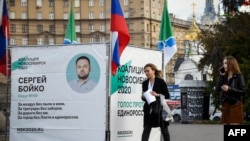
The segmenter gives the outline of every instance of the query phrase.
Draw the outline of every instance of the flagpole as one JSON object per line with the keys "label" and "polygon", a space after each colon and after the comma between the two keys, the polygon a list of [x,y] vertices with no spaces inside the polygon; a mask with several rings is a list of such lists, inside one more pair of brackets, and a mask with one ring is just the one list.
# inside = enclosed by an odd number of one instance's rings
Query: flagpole
{"label": "flagpole", "polygon": [[[72,5],[73,3],[72,3],[72,0],[71,0],[71,9],[70,9],[70,16],[72,14],[71,12],[72,12],[72,8],[74,7]],[[71,36],[70,38],[72,43],[73,42],[73,34],[71,33]],[[72,26],[70,26],[70,29],[72,31],[73,29]],[[73,20],[70,18],[70,20]],[[72,22],[72,21],[71,22]]]}
{"label": "flagpole", "polygon": [[166,77],[166,73],[164,59],[164,52],[162,50],[162,60],[163,74],[163,78],[165,81],[166,82],[167,82]]}
{"label": "flagpole", "polygon": [[112,58],[111,60],[112,52],[112,40],[111,36],[112,34],[110,31],[110,41],[108,53],[109,54],[108,61],[109,65],[108,66],[108,84],[107,89],[108,87],[107,105],[107,117],[106,132],[106,137],[105,141],[110,141],[110,113],[111,111],[110,112],[111,107],[110,109],[111,101],[111,97],[112,81],[111,83],[112,78],[110,77],[112,77],[111,68],[111,64]]}
{"label": "flagpole", "polygon": [[[109,61],[110,65],[109,70],[110,68],[109,75],[109,84],[110,82],[109,89],[109,101],[111,106],[111,97],[113,90],[112,92],[113,85],[112,87],[113,78],[116,74],[120,65],[120,60],[122,53],[125,49],[128,44],[130,39],[130,35],[128,31],[127,25],[125,19],[123,15],[122,9],[120,5],[120,1],[118,0],[111,0],[111,12],[110,29],[111,33],[110,38],[110,52]],[[110,135],[109,131],[110,125],[108,125],[108,129],[107,133],[109,133],[109,134],[108,138]],[[108,118],[110,121],[110,110],[109,112]],[[109,107],[111,110],[110,106]]]}
{"label": "flagpole", "polygon": [[5,45],[6,53],[5,58],[6,56],[6,79],[7,79],[9,75],[8,68],[9,64],[8,63],[9,61],[8,56],[9,58],[8,44],[8,29],[6,25],[5,28],[5,38],[6,36],[5,40],[6,44]]}
{"label": "flagpole", "polygon": [[[9,56],[8,45],[8,36],[9,38],[8,34],[9,32],[7,27],[9,26],[5,26],[5,34],[4,32],[6,39],[5,38],[6,43],[5,46],[6,52],[6,56],[5,54],[6,60],[6,77],[5,75],[6,81],[6,97],[7,95],[6,101],[8,109],[10,109],[9,94],[9,70],[8,72],[9,62],[8,64],[9,60]],[[7,130],[9,119],[9,114],[7,108],[6,110],[6,115],[5,113],[6,117],[5,126],[6,126],[5,128],[7,132]],[[7,135],[6,134],[5,139],[7,139]]]}

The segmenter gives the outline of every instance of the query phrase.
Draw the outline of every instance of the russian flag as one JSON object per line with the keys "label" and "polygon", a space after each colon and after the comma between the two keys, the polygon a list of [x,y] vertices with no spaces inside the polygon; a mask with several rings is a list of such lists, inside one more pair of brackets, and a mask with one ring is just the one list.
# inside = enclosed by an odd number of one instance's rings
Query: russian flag
{"label": "russian flag", "polygon": [[[6,61],[7,49],[6,51],[9,41],[10,37],[9,28],[9,23],[8,12],[6,2],[6,0],[2,0],[0,3],[0,46],[0,73],[7,75],[6,68]],[[8,74],[10,74],[9,72]]]}
{"label": "russian flag", "polygon": [[120,4],[119,0],[112,0],[111,3],[111,40],[112,54],[112,58],[111,67],[112,75],[115,75],[118,67],[120,66],[120,59],[121,55],[125,48],[128,44],[130,40],[130,34],[129,34],[125,19],[124,18],[122,10]]}

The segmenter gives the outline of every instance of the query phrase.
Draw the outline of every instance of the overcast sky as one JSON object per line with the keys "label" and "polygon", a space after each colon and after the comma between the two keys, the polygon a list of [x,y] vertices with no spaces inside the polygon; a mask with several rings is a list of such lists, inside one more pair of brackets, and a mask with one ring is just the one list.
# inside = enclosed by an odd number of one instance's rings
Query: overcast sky
{"label": "overcast sky", "polygon": [[[199,14],[195,16],[199,17],[202,16],[204,12],[205,6],[205,1],[207,0],[167,0],[168,2],[168,9],[169,13],[173,13],[177,19],[178,18],[181,19],[186,20],[190,17],[192,17],[193,12],[193,8],[192,4],[193,2],[197,5],[194,7],[195,13]],[[214,6],[216,13],[218,9],[218,6],[219,0],[214,0]]]}

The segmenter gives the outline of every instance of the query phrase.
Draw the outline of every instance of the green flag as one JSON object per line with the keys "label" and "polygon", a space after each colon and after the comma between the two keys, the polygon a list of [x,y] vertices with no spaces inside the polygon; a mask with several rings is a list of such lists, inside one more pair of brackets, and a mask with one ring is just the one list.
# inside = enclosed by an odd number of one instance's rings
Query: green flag
{"label": "green flag", "polygon": [[177,51],[175,39],[174,40],[173,33],[171,23],[168,11],[167,6],[166,0],[164,0],[164,6],[163,11],[161,24],[160,31],[158,46],[158,50],[163,50],[164,54],[164,64],[165,66],[168,62],[174,55]]}
{"label": "green flag", "polygon": [[71,5],[70,14],[67,25],[66,33],[64,39],[64,44],[75,44],[77,43],[76,38],[75,23],[74,12],[73,8],[73,4],[72,0],[71,1]]}

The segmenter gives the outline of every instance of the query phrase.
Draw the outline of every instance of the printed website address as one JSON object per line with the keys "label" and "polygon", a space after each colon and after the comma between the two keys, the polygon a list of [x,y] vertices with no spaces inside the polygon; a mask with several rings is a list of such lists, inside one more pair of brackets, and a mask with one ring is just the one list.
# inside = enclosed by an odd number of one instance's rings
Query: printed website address
{"label": "printed website address", "polygon": [[44,129],[45,128],[17,128],[17,133],[43,133]]}

